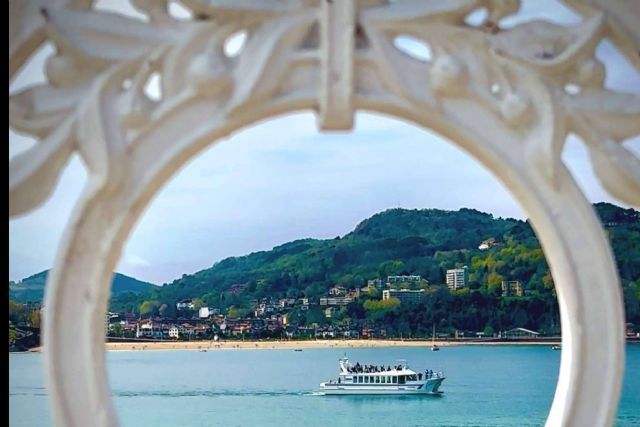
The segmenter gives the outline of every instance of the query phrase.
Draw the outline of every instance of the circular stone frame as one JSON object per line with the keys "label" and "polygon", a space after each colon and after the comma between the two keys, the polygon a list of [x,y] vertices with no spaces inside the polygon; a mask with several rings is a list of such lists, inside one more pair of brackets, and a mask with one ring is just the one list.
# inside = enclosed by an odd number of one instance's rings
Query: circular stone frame
{"label": "circular stone frame", "polygon": [[[482,27],[467,27],[463,19],[478,8],[487,7],[489,18],[508,16],[520,2],[457,1],[388,3],[382,0],[348,0],[287,7],[263,0],[231,6],[214,1],[182,0],[199,18],[188,22],[172,20],[162,2],[135,2],[150,18],[147,24],[91,9],[80,0],[73,6],[39,10],[36,1],[10,3],[10,78],[48,38],[58,47],[47,66],[48,84],[10,96],[10,126],[39,138],[40,144],[10,161],[10,216],[26,213],[45,201],[70,154],[78,152],[88,169],[88,182],[69,222],[45,291],[44,356],[53,418],[59,426],[117,426],[106,370],[103,322],[109,299],[111,278],[129,234],[158,190],[184,165],[205,148],[247,126],[291,112],[316,111],[322,130],[351,130],[355,111],[367,111],[401,119],[446,137],[491,171],[508,189],[528,215],[547,258],[556,287],[561,317],[563,348],[557,389],[546,425],[610,425],[615,417],[624,366],[624,317],[621,290],[610,246],[594,211],[559,158],[567,133],[578,132],[588,145],[598,175],[611,193],[633,205],[640,202],[640,162],[617,142],[640,133],[638,99],[603,89],[593,52],[598,40],[607,35],[639,70],[632,18],[640,14],[614,2],[568,3],[585,16],[585,21],[574,28],[545,23],[544,35],[528,22],[502,32],[496,22],[486,21]],[[392,46],[399,34],[419,39],[431,47],[432,59],[426,62],[409,56]],[[240,31],[247,31],[247,42],[235,58],[224,56],[224,41]],[[144,93],[145,83],[156,73],[162,74],[162,97],[152,101]],[[607,106],[603,120],[615,121],[615,130],[597,125],[599,117],[585,114],[583,106]],[[563,89],[576,66],[583,77],[581,92],[567,95]],[[560,52],[538,54],[550,37],[567,43]]]}

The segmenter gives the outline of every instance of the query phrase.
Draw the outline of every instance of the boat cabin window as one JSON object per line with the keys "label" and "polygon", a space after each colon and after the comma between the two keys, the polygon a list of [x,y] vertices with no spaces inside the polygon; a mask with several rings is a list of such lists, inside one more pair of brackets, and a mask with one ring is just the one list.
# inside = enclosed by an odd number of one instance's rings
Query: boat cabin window
{"label": "boat cabin window", "polygon": [[400,375],[398,378],[398,383],[401,384],[405,384],[405,377],[404,375]]}
{"label": "boat cabin window", "polygon": [[380,383],[380,376],[375,376],[375,382],[376,384]]}
{"label": "boat cabin window", "polygon": [[363,382],[368,383],[369,383],[369,377],[367,376],[364,377],[365,381]]}
{"label": "boat cabin window", "polygon": [[363,383],[363,378],[362,376],[358,376],[357,378],[357,382],[359,383]]}
{"label": "boat cabin window", "polygon": [[383,376],[382,379],[382,383],[386,383],[385,384],[387,383],[387,378],[389,377]]}
{"label": "boat cabin window", "polygon": [[410,375],[408,376],[407,377],[407,381],[417,381],[417,375]]}
{"label": "boat cabin window", "polygon": [[392,379],[393,384],[397,384],[398,380],[399,379],[395,376],[393,376]]}

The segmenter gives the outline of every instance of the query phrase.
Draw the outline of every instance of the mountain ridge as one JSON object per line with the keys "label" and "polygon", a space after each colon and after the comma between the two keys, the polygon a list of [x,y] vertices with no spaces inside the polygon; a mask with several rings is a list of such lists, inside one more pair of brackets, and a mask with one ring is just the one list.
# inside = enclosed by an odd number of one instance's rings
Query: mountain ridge
{"label": "mountain ridge", "polygon": [[[48,269],[27,277],[17,282],[9,281],[9,298],[18,302],[42,302],[47,277],[50,269]],[[112,281],[112,295],[117,295],[127,292],[140,293],[148,291],[154,284],[142,281],[120,273],[115,272]]]}

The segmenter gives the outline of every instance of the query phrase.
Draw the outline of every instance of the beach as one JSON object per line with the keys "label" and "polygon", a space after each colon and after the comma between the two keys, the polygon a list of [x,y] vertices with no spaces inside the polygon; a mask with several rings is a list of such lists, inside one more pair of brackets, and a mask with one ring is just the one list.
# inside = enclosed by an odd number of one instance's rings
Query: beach
{"label": "beach", "polygon": [[[409,340],[389,339],[351,340],[329,339],[327,340],[307,340],[239,341],[230,340],[226,341],[145,341],[110,342],[105,343],[106,350],[113,351],[176,350],[214,350],[237,349],[310,349],[333,348],[374,348],[397,347],[420,347],[431,348],[432,340]],[[436,341],[437,346],[441,348],[464,345],[544,345],[551,346],[559,343],[559,340],[552,340],[541,339],[528,341],[498,341],[478,340]],[[42,351],[42,346],[29,350],[37,352]]]}

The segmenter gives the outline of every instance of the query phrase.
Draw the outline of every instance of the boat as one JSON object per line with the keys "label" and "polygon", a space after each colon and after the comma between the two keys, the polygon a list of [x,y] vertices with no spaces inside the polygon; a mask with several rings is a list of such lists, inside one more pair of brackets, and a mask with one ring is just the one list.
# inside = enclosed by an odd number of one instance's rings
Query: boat
{"label": "boat", "polygon": [[362,365],[358,363],[351,365],[347,356],[339,359],[339,375],[337,380],[331,380],[320,383],[320,393],[327,395],[439,395],[443,393],[439,388],[445,378],[443,373],[427,370],[423,373],[414,371],[403,361],[399,361],[393,367],[387,366]]}
{"label": "boat", "polygon": [[432,343],[431,350],[434,351],[439,351],[440,349],[435,342],[435,325],[433,325]]}
{"label": "boat", "polygon": [[553,350],[560,350],[562,349],[561,344],[556,344],[558,345],[554,345],[550,348]]}
{"label": "boat", "polygon": [[301,349],[297,348],[293,350],[296,352],[300,352],[303,350]]}

